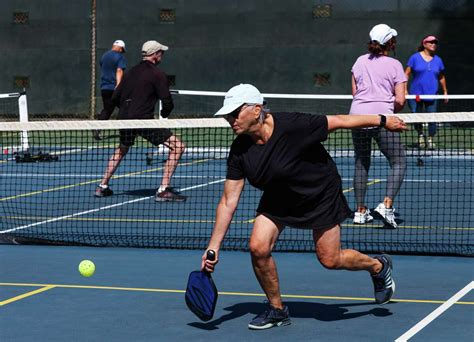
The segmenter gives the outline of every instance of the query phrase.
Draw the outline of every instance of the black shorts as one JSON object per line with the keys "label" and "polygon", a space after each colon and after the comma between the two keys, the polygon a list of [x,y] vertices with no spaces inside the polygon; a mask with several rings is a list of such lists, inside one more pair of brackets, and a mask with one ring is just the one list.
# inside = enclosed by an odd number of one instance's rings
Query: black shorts
{"label": "black shorts", "polygon": [[329,228],[341,223],[352,214],[342,190],[342,186],[340,178],[336,178],[334,182],[317,194],[315,194],[310,198],[302,197],[290,192],[285,192],[284,189],[278,188],[264,191],[257,209],[257,213],[267,217],[274,222],[295,228],[308,229],[324,229]]}
{"label": "black shorts", "polygon": [[163,143],[170,138],[173,134],[170,129],[160,128],[158,129],[124,129],[120,130],[120,144],[129,147],[133,145],[136,137],[141,136],[155,146],[157,146]]}

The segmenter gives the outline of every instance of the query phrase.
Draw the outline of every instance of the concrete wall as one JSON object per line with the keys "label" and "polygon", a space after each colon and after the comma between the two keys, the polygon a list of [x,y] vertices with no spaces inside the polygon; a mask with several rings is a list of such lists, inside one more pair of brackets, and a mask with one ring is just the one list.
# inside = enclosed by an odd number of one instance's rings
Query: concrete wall
{"label": "concrete wall", "polygon": [[[123,39],[127,45],[126,56],[130,66],[140,61],[140,47],[145,40],[154,39],[170,46],[161,66],[164,71],[176,77],[175,89],[224,91],[237,83],[246,82],[253,83],[264,92],[338,94],[350,94],[350,69],[358,55],[365,53],[369,30],[373,25],[383,22],[397,29],[399,33],[396,57],[405,64],[409,56],[415,52],[421,38],[428,34],[438,35],[441,42],[439,53],[446,64],[449,93],[474,93],[474,68],[470,57],[474,51],[474,46],[471,42],[474,29],[474,2],[458,0],[447,1],[441,0],[357,1],[259,0],[174,0],[97,0],[97,62],[115,39]],[[2,0],[0,4],[0,39],[2,50],[0,57],[0,93],[14,91],[14,76],[28,76],[29,110],[33,113],[87,114],[90,110],[91,68],[91,0],[64,1],[58,0]],[[176,23],[162,23],[159,18],[160,9],[175,9]],[[330,18],[312,18],[315,6],[330,4]],[[13,12],[29,12],[29,23],[22,25],[13,25]],[[330,75],[327,85],[315,84],[314,74]]]}

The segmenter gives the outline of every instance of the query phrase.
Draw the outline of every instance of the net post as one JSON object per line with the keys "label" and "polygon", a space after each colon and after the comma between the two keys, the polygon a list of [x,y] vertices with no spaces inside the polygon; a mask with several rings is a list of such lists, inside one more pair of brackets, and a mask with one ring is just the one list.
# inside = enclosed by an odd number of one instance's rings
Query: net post
{"label": "net post", "polygon": [[[18,99],[19,110],[20,118],[20,122],[28,122],[28,117],[27,98],[26,93],[24,90],[20,95]],[[21,149],[22,151],[26,151],[29,149],[28,132],[24,129],[21,133]]]}

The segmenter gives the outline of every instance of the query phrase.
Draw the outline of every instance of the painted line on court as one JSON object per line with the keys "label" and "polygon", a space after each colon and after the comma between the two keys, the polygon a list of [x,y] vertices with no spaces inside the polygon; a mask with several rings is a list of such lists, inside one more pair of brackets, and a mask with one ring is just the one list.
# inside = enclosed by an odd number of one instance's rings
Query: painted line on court
{"label": "painted line on court", "polygon": [[[129,204],[135,203],[154,198],[154,196],[149,196],[127,201],[118,203],[98,208],[88,210],[81,212],[71,214],[53,218],[39,222],[32,223],[30,224],[17,227],[6,230],[0,231],[0,234],[8,233],[25,229],[45,224],[59,221],[92,213],[113,208],[118,207]],[[196,185],[181,189],[181,191],[185,191],[207,186],[218,183],[224,182],[226,179],[221,179],[219,180],[205,183]]]}
{"label": "painted line on court", "polygon": [[[66,178],[101,178],[103,174],[86,174],[64,173],[2,173],[2,176],[16,178],[55,178],[59,177]],[[405,183],[472,183],[472,181],[465,179],[456,180],[450,179],[408,179],[406,178],[402,181]],[[204,175],[180,175],[178,172],[173,175],[173,178],[219,178],[222,176]],[[146,174],[142,175],[134,175],[140,178],[161,178],[161,175],[149,175]],[[375,183],[367,183],[370,185],[381,182],[387,182],[387,179],[378,179],[372,180],[368,180]],[[346,182],[352,182],[354,178],[340,178]],[[184,165],[180,163],[179,166]],[[0,161],[1,163],[6,161]]]}
{"label": "painted line on court", "polygon": [[[380,179],[375,179],[375,180],[368,182],[367,185],[368,186],[376,184],[382,182],[382,180]],[[345,193],[349,192],[354,191],[354,189],[352,186],[351,188],[345,189],[344,188],[343,193]]]}
{"label": "painted line on court", "polygon": [[[146,292],[165,293],[175,293],[184,294],[186,290],[170,289],[144,288],[123,287],[105,286],[81,285],[51,284],[19,283],[0,283],[0,286],[14,286],[43,287],[74,289],[112,290],[117,291]],[[372,302],[376,305],[373,298],[357,297],[333,296],[305,295],[282,294],[282,298],[307,299],[340,300],[363,301],[368,301]],[[229,292],[223,291],[218,293],[219,295],[230,296],[255,297],[265,297],[264,293]],[[415,303],[432,304],[440,304],[445,303],[445,301],[439,300],[422,300],[400,299],[392,299],[391,302]],[[456,302],[457,305],[474,305],[474,302]]]}
{"label": "painted line on court", "polygon": [[[131,218],[120,218],[110,217],[98,218],[71,217],[63,220],[74,221],[101,222],[120,222],[143,223],[214,223],[216,220],[206,220],[172,219],[153,219]],[[53,219],[53,217],[37,216],[2,216],[3,219],[26,220],[32,220],[32,221]],[[254,220],[254,218],[251,219],[243,220],[232,220],[231,224],[232,223],[252,223]]]}
{"label": "painted line on court", "polygon": [[[139,223],[215,223],[214,219],[210,220],[170,219],[157,219],[135,218],[97,217],[68,217],[63,220],[72,221],[103,222],[132,222]],[[470,231],[474,230],[474,227],[441,227],[427,226],[405,225],[399,225],[398,229],[430,230],[436,231],[449,230]],[[54,217],[42,216],[3,216],[3,220],[27,220],[31,221],[44,220],[49,220],[54,219]],[[348,223],[342,223],[342,226],[360,230],[367,229],[380,229],[383,223],[377,224],[370,223],[365,225],[355,224],[347,222]],[[238,220],[234,220],[230,223],[245,223],[252,224],[256,219],[252,217],[251,219]]]}
{"label": "painted line on court", "polygon": [[[45,174],[37,173],[24,173],[20,174],[16,173],[2,173],[2,176],[16,178],[59,178],[57,177],[66,178],[95,178],[97,179],[103,176],[99,174],[79,174],[57,173],[49,173]],[[173,178],[193,179],[204,178],[222,178],[222,176],[204,175],[181,175],[174,172]],[[141,174],[139,175],[135,175],[136,178],[162,178],[162,174],[158,175]],[[153,170],[158,170],[157,168]],[[179,164],[180,166],[183,164]]]}
{"label": "painted line on court", "polygon": [[[453,179],[425,179],[421,178],[423,179],[405,179],[404,178],[403,183],[409,182],[407,183],[472,183],[472,181],[467,179],[451,180]],[[353,181],[353,178],[340,178],[344,181]],[[389,180],[385,179],[376,179],[372,181],[381,181],[386,182]],[[466,175],[462,175],[467,177],[469,177]]]}
{"label": "painted line on court", "polygon": [[[53,188],[40,190],[22,194],[1,198],[0,197],[0,201],[5,201],[25,197],[46,193],[62,190],[69,189],[75,187],[96,183],[101,181],[101,179],[95,179],[84,182],[55,187]],[[121,175],[116,175],[111,178],[113,179],[117,179],[139,175],[146,173],[158,171],[163,169],[165,167],[158,167],[160,168],[155,168],[147,170],[132,172]],[[202,163],[209,161],[211,159],[202,159],[204,160],[199,160],[187,163],[181,163],[180,166],[187,166],[195,164]]]}
{"label": "painted line on court", "polygon": [[29,297],[46,291],[52,289],[56,287],[55,285],[45,285],[42,288],[17,296],[11,298],[0,302],[0,306],[3,306],[10,303]]}
{"label": "painted line on court", "polygon": [[395,342],[405,342],[407,341],[425,327],[453,305],[457,303],[459,299],[460,299],[469,292],[474,289],[474,281],[471,282],[445,302],[439,307],[419,322],[405,333],[395,340]]}

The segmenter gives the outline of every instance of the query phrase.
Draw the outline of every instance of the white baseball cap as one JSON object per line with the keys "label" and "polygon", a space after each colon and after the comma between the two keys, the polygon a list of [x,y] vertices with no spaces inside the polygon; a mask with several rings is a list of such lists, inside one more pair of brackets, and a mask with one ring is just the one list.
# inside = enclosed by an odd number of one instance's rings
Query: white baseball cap
{"label": "white baseball cap", "polygon": [[122,40],[117,40],[115,41],[114,41],[113,45],[117,46],[122,47],[125,52],[125,42]]}
{"label": "white baseball cap", "polygon": [[148,56],[153,54],[161,50],[164,51],[168,50],[168,46],[166,46],[154,40],[152,40],[144,43],[142,47],[142,55],[144,56]]}
{"label": "white baseball cap", "polygon": [[241,106],[245,104],[264,104],[264,99],[261,93],[257,88],[250,84],[240,84],[233,87],[226,93],[222,108],[213,115],[216,116],[226,115],[232,112]]}
{"label": "white baseball cap", "polygon": [[385,24],[379,24],[374,26],[371,30],[369,34],[372,41],[376,41],[383,45],[387,43],[390,39],[397,36],[398,34],[396,30],[392,28]]}

